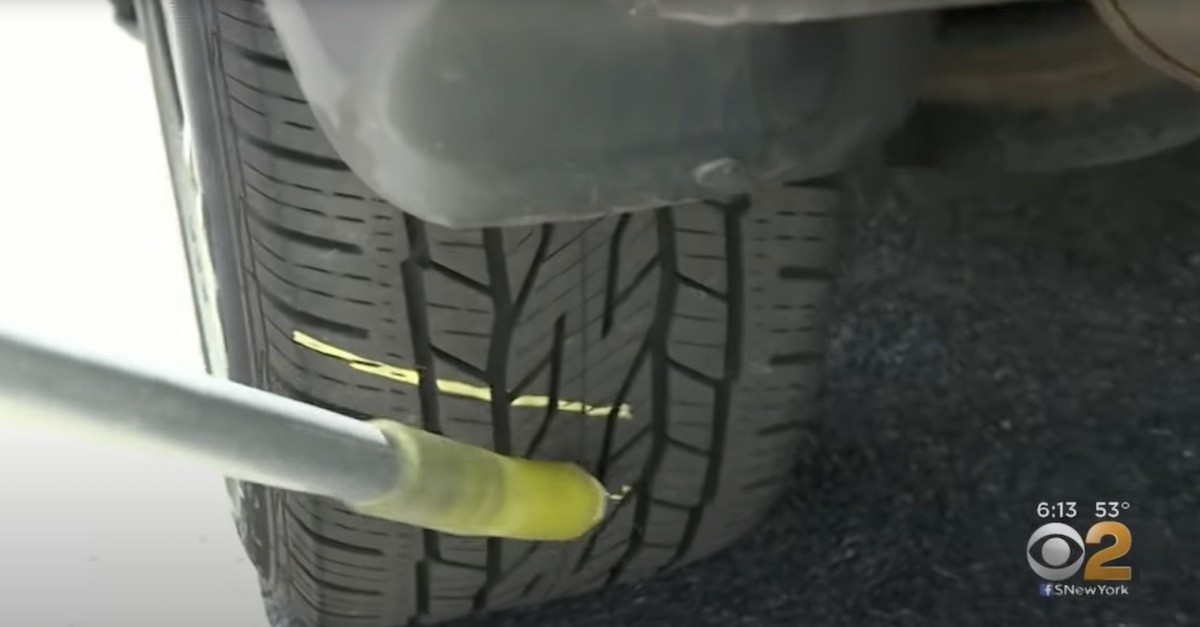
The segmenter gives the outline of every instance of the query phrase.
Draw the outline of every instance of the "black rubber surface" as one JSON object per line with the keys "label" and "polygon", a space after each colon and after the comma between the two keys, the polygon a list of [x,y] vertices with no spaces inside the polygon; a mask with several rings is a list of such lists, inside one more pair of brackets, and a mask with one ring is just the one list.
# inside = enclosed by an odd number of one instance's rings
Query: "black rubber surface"
{"label": "black rubber surface", "polygon": [[[361,517],[322,499],[243,485],[241,531],[278,611],[298,624],[367,627],[429,622],[587,591],[614,583],[638,580],[711,553],[757,524],[785,483],[820,370],[841,194],[827,181],[596,221],[519,229],[455,231],[419,222],[376,199],[336,156],[309,113],[259,3],[225,0],[203,8],[216,65],[211,94],[226,122],[219,137],[236,225],[211,235],[240,245],[242,315],[225,326],[249,329],[249,383],[355,417],[388,416],[513,455],[579,461],[614,489],[629,485],[633,490],[603,529],[576,543],[544,544],[450,537]],[[379,374],[379,362],[420,376],[417,386]],[[322,350],[297,342],[297,331],[322,342]],[[331,357],[334,348],[356,357]]]}
{"label": "black rubber surface", "polygon": [[1053,172],[1115,164],[1140,159],[1190,143],[1200,136],[1200,95],[1182,85],[1163,78],[1122,96],[1059,107],[1037,107],[925,104],[918,106],[903,133],[894,138],[888,149],[893,164],[946,168],[969,172]]}
{"label": "black rubber surface", "polygon": [[[721,555],[656,580],[461,625],[465,627],[1036,627],[1159,627],[1200,625],[1200,487],[1200,218],[1200,145],[1172,155],[1084,174],[968,180],[939,173],[897,173],[874,208],[856,214],[853,242],[841,284],[824,388],[792,486],[766,524]],[[1129,597],[1043,599],[1023,551],[1036,526],[1039,501],[1079,500],[1081,532],[1092,519],[1081,506],[1089,500],[1129,500],[1131,507],[1122,517],[1133,534],[1132,550],[1123,561],[1135,569]]]}

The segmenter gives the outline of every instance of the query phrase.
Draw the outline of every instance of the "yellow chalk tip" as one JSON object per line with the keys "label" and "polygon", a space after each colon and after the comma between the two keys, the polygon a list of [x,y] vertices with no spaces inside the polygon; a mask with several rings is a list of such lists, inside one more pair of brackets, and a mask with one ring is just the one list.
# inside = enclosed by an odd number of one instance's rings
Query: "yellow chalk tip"
{"label": "yellow chalk tip", "polygon": [[603,519],[609,499],[603,485],[581,468],[571,463],[528,460],[508,457],[389,420],[371,420],[397,451],[399,476],[396,487],[373,501],[348,504],[353,510],[364,514],[456,535],[497,537],[539,541],[571,540],[584,535]]}

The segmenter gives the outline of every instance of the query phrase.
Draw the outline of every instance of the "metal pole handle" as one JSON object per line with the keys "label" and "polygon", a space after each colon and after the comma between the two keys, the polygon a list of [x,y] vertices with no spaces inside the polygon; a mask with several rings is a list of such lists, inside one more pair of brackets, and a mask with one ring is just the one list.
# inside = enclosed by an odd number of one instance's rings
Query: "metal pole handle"
{"label": "metal pole handle", "polygon": [[352,501],[371,500],[390,490],[398,480],[395,453],[378,428],[329,411],[249,387],[197,373],[173,372],[139,365],[66,347],[51,339],[0,327],[0,420],[19,421],[118,446],[184,459],[210,468],[228,477]]}
{"label": "metal pole handle", "polygon": [[242,480],[335,498],[363,514],[461,535],[493,536],[532,540],[567,540],[581,536],[603,519],[609,498],[601,483],[572,463],[515,459],[388,420],[360,421],[256,389],[204,375],[162,371],[64,347],[51,340],[0,328],[0,420],[19,421],[106,443],[187,460]]}

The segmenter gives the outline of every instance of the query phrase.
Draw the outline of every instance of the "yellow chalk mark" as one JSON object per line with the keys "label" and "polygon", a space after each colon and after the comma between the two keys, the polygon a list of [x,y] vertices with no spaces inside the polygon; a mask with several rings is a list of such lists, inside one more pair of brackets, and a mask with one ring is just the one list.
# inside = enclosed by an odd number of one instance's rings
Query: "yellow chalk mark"
{"label": "yellow chalk mark", "polygon": [[[321,341],[300,331],[294,331],[292,340],[297,344],[320,354],[343,361],[350,367],[356,370],[391,380],[415,386],[421,382],[421,373],[417,370],[395,366],[360,356]],[[439,378],[436,382],[438,390],[445,394],[491,402],[492,396],[490,388],[467,383]],[[556,406],[559,411],[577,413],[592,417],[608,417],[614,408],[610,406],[589,405],[581,402],[559,399]],[[551,397],[540,395],[521,395],[511,401],[512,407],[543,408],[550,407]],[[623,419],[633,419],[631,408],[628,404],[621,404],[617,411],[617,417]]]}

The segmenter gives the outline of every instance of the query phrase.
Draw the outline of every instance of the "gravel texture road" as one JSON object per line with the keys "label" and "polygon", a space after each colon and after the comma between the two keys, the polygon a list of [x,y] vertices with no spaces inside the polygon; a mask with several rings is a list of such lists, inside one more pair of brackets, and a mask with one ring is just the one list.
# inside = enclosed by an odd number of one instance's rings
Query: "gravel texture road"
{"label": "gravel texture road", "polygon": [[[872,207],[856,209],[821,409],[811,426],[810,446],[795,468],[793,485],[767,525],[726,552],[656,581],[469,623],[477,626],[620,627],[1067,625],[1152,626],[1200,624],[1200,297],[1200,146],[1138,163],[1078,174],[967,181],[936,173],[896,173]],[[1121,561],[1135,569],[1128,596],[1116,598],[1040,598],[1037,578],[1026,563],[1025,543],[1038,524],[1036,505],[1059,501],[1078,501],[1080,533],[1090,524],[1094,500],[1130,502],[1121,516],[1133,533],[1132,551]]]}

